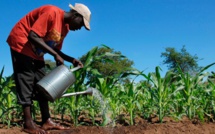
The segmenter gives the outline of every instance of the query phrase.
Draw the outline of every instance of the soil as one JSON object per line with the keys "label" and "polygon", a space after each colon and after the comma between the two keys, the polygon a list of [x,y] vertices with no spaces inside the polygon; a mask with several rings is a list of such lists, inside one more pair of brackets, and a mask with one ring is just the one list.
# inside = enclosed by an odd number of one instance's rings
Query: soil
{"label": "soil", "polygon": [[[66,126],[70,126],[71,129],[65,131],[55,130],[49,130],[49,134],[215,134],[215,123],[211,122],[205,122],[203,123],[197,120],[192,121],[185,118],[179,121],[175,121],[169,118],[165,118],[163,123],[157,123],[157,119],[149,120],[151,121],[144,120],[140,118],[136,118],[135,121],[135,125],[131,126],[126,123],[127,122],[121,123],[118,122],[115,126],[116,127],[105,127],[89,125],[88,123],[88,126],[84,125],[75,127],[73,124],[65,121],[63,122],[59,120],[57,122],[61,123],[61,124]],[[0,134],[26,134],[26,133],[22,131],[22,129],[21,125],[12,126],[8,128],[4,125],[0,124]]]}

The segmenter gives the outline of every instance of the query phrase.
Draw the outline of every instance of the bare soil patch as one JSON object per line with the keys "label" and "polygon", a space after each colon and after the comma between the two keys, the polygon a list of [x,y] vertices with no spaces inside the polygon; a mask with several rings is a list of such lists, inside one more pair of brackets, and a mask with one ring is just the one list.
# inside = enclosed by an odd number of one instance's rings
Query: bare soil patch
{"label": "bare soil patch", "polygon": [[[135,125],[131,126],[125,124],[127,123],[122,124],[118,123],[115,127],[110,127],[92,126],[76,126],[76,128],[73,124],[66,121],[62,122],[59,122],[63,125],[69,126],[72,128],[69,130],[64,131],[54,130],[49,130],[50,134],[215,134],[215,123],[209,122],[202,123],[198,121],[191,121],[185,118],[179,121],[174,121],[168,118],[164,119],[164,123],[156,123],[156,119],[153,120],[149,122],[150,121],[143,120],[140,118],[135,120]],[[0,134],[27,134],[24,132],[22,132],[22,128],[20,124],[20,126],[11,126],[11,128],[6,128],[8,127],[4,125],[0,125]]]}

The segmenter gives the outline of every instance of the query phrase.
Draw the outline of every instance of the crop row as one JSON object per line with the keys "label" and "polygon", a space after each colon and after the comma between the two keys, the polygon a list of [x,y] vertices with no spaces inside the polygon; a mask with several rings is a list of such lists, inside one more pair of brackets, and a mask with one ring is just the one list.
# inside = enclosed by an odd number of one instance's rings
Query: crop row
{"label": "crop row", "polygon": [[[109,124],[115,125],[120,120],[126,120],[131,125],[135,124],[134,120],[137,116],[147,120],[153,116],[158,117],[158,121],[162,122],[164,117],[170,117],[179,120],[184,116],[186,116],[190,119],[198,118],[201,121],[212,121],[215,117],[215,84],[211,74],[206,70],[215,64],[215,62],[205,67],[194,75],[190,75],[182,72],[179,67],[177,73],[170,71],[167,72],[164,77],[161,77],[160,67],[156,67],[154,72],[146,74],[143,72],[134,69],[115,76],[107,77],[103,77],[96,69],[92,68],[92,61],[97,60],[106,56],[116,56],[109,53],[98,56],[94,56],[99,47],[96,47],[87,53],[86,60],[84,68],[74,72],[77,80],[72,86],[68,88],[67,92],[76,92],[83,91],[91,87],[95,90],[93,96],[74,96],[65,98],[61,98],[50,104],[52,115],[61,115],[61,119],[63,120],[64,116],[68,115],[72,123],[76,126],[85,123],[87,126],[86,122],[81,122],[78,118],[82,115],[91,120],[93,125],[105,126]],[[22,115],[22,109],[16,102],[16,91],[13,76],[3,77],[4,68],[3,68],[0,75],[0,120],[3,124],[7,124],[9,128],[11,124],[15,119],[21,119]],[[36,118],[36,115],[39,115],[39,105],[34,101],[33,117]],[[86,77],[89,73],[95,76],[93,81],[87,82]],[[129,77],[132,76],[132,79],[128,82],[122,84],[121,80]],[[142,77],[143,81],[136,82],[135,77]],[[96,121],[97,116],[102,119],[100,122]],[[122,115],[129,117],[122,119]]]}

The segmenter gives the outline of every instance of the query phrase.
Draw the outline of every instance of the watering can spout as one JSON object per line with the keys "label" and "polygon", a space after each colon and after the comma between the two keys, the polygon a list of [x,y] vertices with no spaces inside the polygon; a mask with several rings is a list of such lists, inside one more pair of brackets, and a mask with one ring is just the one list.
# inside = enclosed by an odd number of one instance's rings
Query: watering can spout
{"label": "watering can spout", "polygon": [[70,93],[64,94],[60,97],[66,97],[73,96],[86,94],[87,95],[92,95],[93,93],[93,89],[92,88],[88,88],[86,91],[78,92]]}
{"label": "watering can spout", "polygon": [[93,89],[92,88],[88,88],[85,92],[86,94],[91,95],[93,94]]}

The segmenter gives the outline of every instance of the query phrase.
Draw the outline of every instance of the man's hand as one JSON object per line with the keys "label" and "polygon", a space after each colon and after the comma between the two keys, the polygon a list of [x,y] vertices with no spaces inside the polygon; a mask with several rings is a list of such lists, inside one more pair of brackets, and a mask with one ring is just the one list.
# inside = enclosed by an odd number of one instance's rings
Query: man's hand
{"label": "man's hand", "polygon": [[80,66],[82,68],[83,68],[83,64],[81,63],[82,62],[76,59],[73,59],[72,64],[75,66],[73,67]]}

